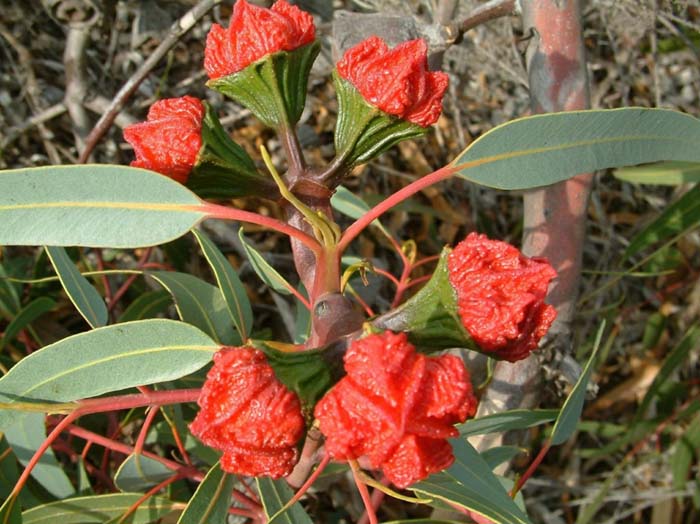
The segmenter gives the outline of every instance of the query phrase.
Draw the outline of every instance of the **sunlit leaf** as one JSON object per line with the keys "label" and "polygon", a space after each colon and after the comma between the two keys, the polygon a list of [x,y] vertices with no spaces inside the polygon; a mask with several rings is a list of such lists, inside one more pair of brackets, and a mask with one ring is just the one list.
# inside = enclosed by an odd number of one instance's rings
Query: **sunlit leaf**
{"label": "sunlit leaf", "polygon": [[700,162],[700,120],[683,113],[665,109],[623,108],[610,110],[594,110],[545,114],[521,118],[498,126],[476,140],[452,162],[459,174],[466,179],[485,186],[511,190],[550,185],[579,174],[609,168],[668,160]]}
{"label": "sunlit leaf", "polygon": [[552,409],[537,409],[533,410],[517,409],[488,415],[475,419],[471,419],[462,424],[458,425],[459,433],[464,437],[468,437],[476,435],[523,429],[547,423],[555,420],[560,410]]}
{"label": "sunlit leaf", "polygon": [[675,185],[686,183],[695,183],[700,182],[700,163],[694,162],[675,162],[671,161],[617,169],[613,172],[614,176],[621,180],[633,183],[646,184]]}
{"label": "sunlit leaf", "polygon": [[79,166],[54,166],[0,171],[0,245],[29,245],[119,247],[136,247],[160,244],[181,236],[206,215],[199,207],[201,202],[191,191],[169,178],[151,171],[124,166],[108,165],[83,165]]}
{"label": "sunlit leaf", "polygon": [[187,324],[170,320],[153,319],[109,326],[69,337],[36,351],[19,362],[0,380],[0,428],[7,428],[27,413],[12,409],[12,404],[19,402],[66,402],[95,396],[136,386],[173,380],[190,374],[208,363],[219,346],[200,330]]}

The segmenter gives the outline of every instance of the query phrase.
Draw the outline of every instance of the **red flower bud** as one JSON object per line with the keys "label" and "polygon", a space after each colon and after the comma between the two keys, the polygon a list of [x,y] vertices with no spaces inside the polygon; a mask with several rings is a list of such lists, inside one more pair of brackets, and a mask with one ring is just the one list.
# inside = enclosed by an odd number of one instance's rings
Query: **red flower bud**
{"label": "red flower bud", "polygon": [[365,100],[385,112],[424,127],[430,126],[436,122],[441,112],[442,97],[448,85],[448,75],[442,72],[430,72],[428,68],[426,43],[421,39],[405,42],[390,50],[381,38],[372,36],[347,51],[337,65],[337,70],[340,76],[350,82],[362,95]]}
{"label": "red flower bud", "polygon": [[340,460],[353,460],[365,455],[373,468],[381,468],[389,480],[398,487],[403,488],[451,465],[454,459],[451,448],[446,439],[459,435],[454,425],[475,414],[477,401],[473,394],[469,376],[461,359],[452,355],[430,357],[417,352],[404,333],[395,334],[388,331],[381,334],[368,336],[352,343],[345,356],[345,368],[347,373],[316,405],[315,416],[326,439],[326,447],[331,457]]}
{"label": "red flower bud", "polygon": [[472,233],[454,248],[448,259],[449,280],[457,295],[457,304],[462,323],[476,343],[485,351],[493,352],[496,357],[513,362],[527,357],[532,350],[536,349],[539,341],[546,333],[556,316],[556,310],[550,305],[544,303],[550,281],[556,276],[556,272],[544,258],[527,258],[516,248],[502,241],[489,240],[485,235]]}
{"label": "red flower bud", "polygon": [[206,40],[204,66],[210,79],[215,79],[235,73],[267,55],[281,51],[291,51],[314,41],[315,37],[315,27],[311,15],[290,4],[285,0],[279,0],[269,9],[263,8],[250,4],[244,0],[239,0],[235,3],[229,28],[225,29],[217,24],[213,24]]}
{"label": "red flower bud", "polygon": [[185,96],[186,97],[159,100],[152,105],[147,116],[147,121],[127,126],[123,131],[125,140],[131,144],[137,157],[130,165],[152,170],[168,176],[181,183],[185,183],[195,163],[202,144],[201,132],[205,109],[201,101],[195,97]]}
{"label": "red flower bud", "polygon": [[303,435],[305,426],[298,397],[284,386],[275,376],[263,353],[254,349],[242,347],[238,348],[225,348],[214,355],[214,365],[207,375],[198,403],[201,409],[190,426],[191,432],[207,445],[222,450],[221,466],[224,471],[250,476],[267,476],[278,478],[290,474],[298,459],[296,444]]}

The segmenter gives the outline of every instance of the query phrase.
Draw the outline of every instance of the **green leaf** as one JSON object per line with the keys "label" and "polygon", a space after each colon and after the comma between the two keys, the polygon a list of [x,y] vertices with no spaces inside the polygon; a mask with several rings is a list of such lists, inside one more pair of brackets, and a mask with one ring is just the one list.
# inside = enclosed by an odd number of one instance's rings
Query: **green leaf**
{"label": "green leaf", "polygon": [[343,186],[338,186],[331,198],[331,204],[333,208],[345,215],[353,219],[358,219],[370,210],[370,206],[359,197]]}
{"label": "green leaf", "polygon": [[518,455],[524,452],[524,449],[516,446],[498,446],[486,450],[480,454],[491,469],[494,469],[502,463],[509,462]]}
{"label": "green leaf", "polygon": [[124,166],[96,165],[56,166],[0,171],[0,241],[0,245],[32,245],[112,247],[119,248],[149,246],[163,243],[183,235],[206,215],[200,208],[202,203],[195,195],[183,186],[167,177],[151,171]]}
{"label": "green leaf", "polygon": [[588,383],[590,378],[600,345],[601,340],[605,327],[605,321],[603,321],[599,327],[591,354],[580,376],[561,409],[554,425],[550,439],[550,444],[553,446],[562,444],[574,433],[581,415]]}
{"label": "green leaf", "polygon": [[[26,466],[46,438],[45,416],[40,413],[29,413],[15,424],[4,429],[5,436],[15,455],[21,464]],[[36,480],[50,493],[55,497],[60,499],[75,495],[75,490],[69,479],[54,455],[53,450],[49,447],[44,453],[40,460],[31,472],[32,477]]]}
{"label": "green leaf", "polygon": [[19,311],[12,321],[8,324],[0,341],[0,350],[21,331],[42,315],[50,311],[56,306],[56,302],[50,298],[46,297],[39,297],[31,302]]}
{"label": "green leaf", "polygon": [[268,477],[258,477],[256,480],[261,499],[266,515],[269,519],[267,524],[278,524],[282,523],[295,524],[312,524],[314,523],[298,501],[282,513],[279,513],[288,501],[293,497],[294,493],[284,479],[275,480]]}
{"label": "green leaf", "polygon": [[559,411],[555,409],[543,409],[533,410],[517,409],[489,415],[475,419],[469,420],[462,424],[458,425],[461,437],[469,437],[475,435],[509,431],[511,430],[524,429],[550,422],[556,419]]}
{"label": "green leaf", "polygon": [[176,474],[174,471],[168,468],[158,461],[140,454],[131,454],[122,463],[115,474],[114,481],[116,487],[123,492],[144,492]]}
{"label": "green leaf", "polygon": [[[73,498],[50,503],[26,511],[22,513],[24,524],[69,524],[102,524],[112,519],[121,517],[126,511],[143,497],[143,493],[122,493]],[[130,518],[126,519],[124,523],[135,524],[149,524],[166,515],[172,511],[176,503],[161,497],[150,497],[139,505]]]}
{"label": "green leaf", "polygon": [[633,424],[640,421],[645,415],[652,401],[658,394],[661,388],[669,379],[678,366],[684,362],[688,357],[690,351],[697,350],[700,337],[700,328],[696,325],[691,328],[680,342],[666,357],[660,369],[645,394],[638,408],[632,423]]}
{"label": "green leaf", "polygon": [[417,519],[404,519],[388,521],[383,522],[383,524],[461,524],[461,521],[446,520],[442,519],[419,518]]}
{"label": "green leaf", "polygon": [[219,346],[198,329],[187,324],[169,320],[154,319],[108,326],[69,337],[36,351],[19,362],[0,380],[0,428],[8,427],[27,414],[13,409],[12,404],[19,402],[68,402],[141,385],[174,380],[192,373],[207,364]]}
{"label": "green leaf", "polygon": [[0,508],[0,524],[23,524],[22,516],[19,501],[18,503],[17,497],[13,496],[4,501],[4,502]]}
{"label": "green leaf", "polygon": [[530,523],[528,518],[509,496],[498,479],[492,472],[489,466],[474,448],[464,438],[451,439],[455,457],[455,463],[448,469],[443,472],[433,475],[409,487],[411,490],[461,506],[486,517],[492,520],[497,524],[523,524]]}
{"label": "green leaf", "polygon": [[686,114],[666,109],[623,108],[619,109],[553,113],[522,118],[501,125],[484,134],[460,154],[452,163],[459,175],[466,179],[485,186],[509,190],[530,188],[549,185],[579,174],[602,169],[667,160],[698,162],[700,158],[700,120]]}
{"label": "green leaf", "polygon": [[17,312],[20,308],[21,304],[16,284],[8,280],[6,280],[9,276],[3,265],[0,263],[0,315],[4,315],[9,318],[14,317]]}
{"label": "green leaf", "polygon": [[236,333],[225,301],[220,289],[191,275],[184,273],[165,271],[154,271],[147,273],[157,281],[172,295],[181,320],[197,327],[206,333],[219,343],[223,345],[237,345],[241,343],[240,336]]}
{"label": "green leaf", "polygon": [[292,287],[273,267],[269,265],[262,255],[249,244],[244,237],[243,230],[239,228],[239,236],[245,251],[254,270],[264,283],[279,293],[287,295],[291,294],[290,290]]}
{"label": "green leaf", "polygon": [[214,243],[200,230],[193,230],[193,234],[197,239],[205,256],[209,263],[228,307],[229,313],[243,340],[248,340],[253,324],[253,315],[252,308],[245,289],[238,275],[231,265]]}
{"label": "green leaf", "polygon": [[623,255],[623,260],[630,258],[651,245],[675,236],[692,227],[700,224],[700,185],[697,185],[676,201],[671,204],[652,222],[633,237]]}
{"label": "green leaf", "polygon": [[695,183],[700,182],[700,163],[694,162],[678,162],[670,161],[646,165],[616,169],[613,173],[615,177],[621,180],[633,183],[646,184],[677,185],[685,183]]}
{"label": "green leaf", "polygon": [[78,270],[66,252],[65,248],[46,246],[46,251],[63,287],[72,303],[92,328],[104,326],[108,321],[108,311],[104,301],[97,291]]}
{"label": "green leaf", "polygon": [[675,449],[671,457],[670,463],[673,480],[673,489],[680,491],[685,490],[688,480],[688,476],[694,457],[700,462],[700,414],[697,414],[676,443]]}
{"label": "green leaf", "polygon": [[217,462],[209,471],[188,503],[186,508],[176,524],[218,524],[226,522],[228,509],[230,507],[232,491],[237,477],[224,473]]}
{"label": "green leaf", "polygon": [[119,319],[121,323],[155,317],[159,313],[164,312],[172,302],[171,295],[165,291],[151,291],[142,294],[130,304],[122,314]]}

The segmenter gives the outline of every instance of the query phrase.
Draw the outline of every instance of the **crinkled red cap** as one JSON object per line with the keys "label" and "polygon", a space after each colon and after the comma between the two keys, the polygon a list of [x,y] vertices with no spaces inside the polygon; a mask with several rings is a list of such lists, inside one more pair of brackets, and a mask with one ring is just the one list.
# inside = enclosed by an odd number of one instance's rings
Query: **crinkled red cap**
{"label": "crinkled red cap", "polygon": [[137,157],[130,165],[159,172],[181,183],[185,183],[195,163],[202,144],[201,132],[205,109],[200,99],[189,96],[159,100],[152,105],[147,116],[147,121],[127,126],[123,131],[125,140],[131,144]]}
{"label": "crinkled red cap", "polygon": [[267,55],[281,51],[291,51],[314,41],[315,37],[315,26],[311,15],[290,4],[285,0],[279,0],[269,9],[252,5],[244,0],[239,0],[235,3],[229,27],[225,29],[217,24],[213,24],[206,40],[204,67],[210,79],[215,79],[235,73]]}
{"label": "crinkled red cap", "polygon": [[332,458],[340,460],[353,460],[365,455],[373,468],[380,468],[393,484],[402,488],[450,466],[454,459],[451,447],[446,439],[459,435],[454,425],[475,414],[477,401],[473,394],[469,376],[462,360],[454,355],[430,357],[417,352],[404,333],[387,333],[371,335],[352,343],[345,356],[346,375],[317,403],[314,413],[320,424],[320,430],[326,438],[326,447]]}
{"label": "crinkled red cap", "polygon": [[238,348],[225,348],[214,355],[214,365],[208,374],[198,401],[200,410],[190,427],[191,432],[207,445],[222,451],[221,466],[224,471],[249,476],[267,476],[278,478],[290,474],[298,459],[297,443],[303,435],[305,426],[298,397],[284,386],[275,376],[263,353],[254,349],[242,347]]}
{"label": "crinkled red cap", "polygon": [[472,233],[454,248],[448,259],[449,280],[457,295],[458,310],[463,324],[477,344],[485,351],[493,352],[496,357],[513,362],[527,357],[538,345],[540,339],[545,335],[556,316],[556,310],[550,305],[544,303],[550,281],[556,276],[556,272],[544,258],[527,258],[518,249],[507,243],[489,239],[484,235]]}
{"label": "crinkled red cap", "polygon": [[442,72],[432,72],[428,70],[427,47],[423,39],[412,40],[401,44],[390,50],[385,42],[377,36],[372,36],[347,51],[337,65],[339,75],[350,82],[361,94],[366,101],[385,112],[424,127],[434,124],[440,116],[443,96],[448,84],[448,75]]}

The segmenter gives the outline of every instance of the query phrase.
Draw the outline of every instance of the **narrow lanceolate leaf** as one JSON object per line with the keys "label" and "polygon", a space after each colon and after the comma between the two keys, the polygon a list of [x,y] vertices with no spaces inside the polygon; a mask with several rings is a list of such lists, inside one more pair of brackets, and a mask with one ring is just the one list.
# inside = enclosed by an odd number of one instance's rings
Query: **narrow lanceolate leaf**
{"label": "narrow lanceolate leaf", "polygon": [[265,260],[263,256],[248,243],[245,238],[242,229],[239,229],[239,236],[251,264],[254,270],[264,283],[279,293],[284,294],[291,294],[290,290],[292,286]]}
{"label": "narrow lanceolate leaf", "polygon": [[23,524],[21,512],[20,503],[16,496],[11,496],[5,500],[0,508],[0,524]]}
{"label": "narrow lanceolate leaf", "polygon": [[18,334],[21,330],[25,328],[42,315],[52,310],[56,305],[55,301],[48,297],[39,297],[31,302],[20,310],[16,317],[10,322],[5,330],[3,335],[0,339],[0,350]]}
{"label": "narrow lanceolate leaf", "polygon": [[621,180],[633,183],[648,184],[675,185],[686,183],[695,183],[700,182],[700,163],[696,162],[676,162],[670,161],[640,166],[621,168],[614,171],[614,176]]}
{"label": "narrow lanceolate leaf", "polygon": [[225,301],[220,289],[191,275],[184,273],[164,271],[156,271],[147,273],[160,283],[173,297],[179,315],[182,320],[197,327],[213,338],[217,342],[223,345],[238,345],[241,341],[240,337],[235,330]]}
{"label": "narrow lanceolate leaf", "polygon": [[463,437],[469,437],[475,435],[494,433],[528,428],[556,420],[559,410],[553,409],[530,410],[522,409],[517,409],[493,414],[470,420],[458,426],[460,433]]}
{"label": "narrow lanceolate leaf", "polygon": [[227,305],[232,320],[236,326],[243,340],[247,340],[251,332],[253,321],[253,315],[252,308],[245,289],[238,275],[231,265],[214,243],[200,230],[192,230],[200,245],[201,248],[211,267]]}
{"label": "narrow lanceolate leaf", "polygon": [[223,472],[217,462],[209,471],[188,503],[176,524],[214,524],[226,522],[227,513],[230,506],[232,490],[236,481],[236,477]]}
{"label": "narrow lanceolate leaf", "polygon": [[141,455],[131,454],[120,466],[114,478],[114,482],[117,488],[124,492],[144,492],[174,475],[173,471],[154,459]]}
{"label": "narrow lanceolate leaf", "polygon": [[192,373],[207,364],[218,349],[218,345],[198,329],[185,323],[169,320],[153,319],[109,326],[69,337],[36,351],[19,362],[0,381],[0,428],[9,427],[26,414],[24,404],[38,402],[68,402],[141,385],[174,380]]}
{"label": "narrow lanceolate leaf", "polygon": [[456,158],[452,164],[460,176],[482,185],[502,189],[523,189],[547,185],[567,179],[578,174],[602,169],[668,160],[694,162],[700,162],[700,120],[686,114],[666,109],[624,108],[611,110],[596,110],[545,114],[518,119],[499,126],[484,134]]}
{"label": "narrow lanceolate leaf", "polygon": [[647,226],[633,237],[623,255],[624,259],[635,255],[644,249],[654,244],[671,238],[695,226],[700,225],[700,185],[697,185],[676,201],[671,204]]}
{"label": "narrow lanceolate leaf", "polygon": [[159,313],[164,312],[173,301],[170,294],[166,291],[150,291],[142,294],[130,304],[118,319],[119,322],[126,322],[150,318],[154,318]]}
{"label": "narrow lanceolate leaf", "polygon": [[[36,451],[43,443],[46,438],[45,415],[38,413],[30,413],[13,425],[3,429],[6,438],[20,463],[26,466]],[[53,451],[50,447],[44,453],[32,471],[32,476],[45,489],[55,497],[61,499],[74,495],[76,491],[54,455]]]}
{"label": "narrow lanceolate leaf", "polygon": [[[143,493],[122,493],[73,498],[54,502],[30,509],[22,513],[23,524],[76,524],[102,524],[108,521],[122,516],[143,497]],[[161,497],[154,496],[143,501],[134,512],[132,517],[125,521],[131,524],[148,524],[155,521],[171,512],[177,503]]]}
{"label": "narrow lanceolate leaf", "polygon": [[98,292],[78,270],[66,252],[65,248],[54,246],[46,246],[46,251],[65,291],[71,301],[82,316],[93,328],[104,326],[108,320],[108,312],[105,302]]}
{"label": "narrow lanceolate leaf", "polygon": [[592,353],[587,362],[580,376],[561,409],[553,428],[550,440],[550,445],[559,445],[565,442],[574,432],[581,416],[583,406],[588,383],[593,370],[606,322],[602,322],[597,333]]}
{"label": "narrow lanceolate leaf", "polygon": [[266,477],[258,477],[256,480],[262,503],[266,514],[268,518],[268,524],[313,524],[313,522],[301,505],[297,502],[288,508],[284,512],[280,512],[291,499],[294,493],[287,483],[282,479],[277,480]]}
{"label": "narrow lanceolate leaf", "polygon": [[0,245],[51,245],[55,246],[134,247],[154,245],[167,242],[184,234],[205,216],[199,198],[179,183],[151,171],[124,166],[98,165],[56,166],[0,171]]}
{"label": "narrow lanceolate leaf", "polygon": [[675,449],[671,457],[670,463],[674,489],[680,491],[685,490],[693,461],[700,459],[700,413],[697,413],[691,422],[677,441]]}
{"label": "narrow lanceolate leaf", "polygon": [[448,469],[443,472],[431,476],[425,480],[412,485],[409,489],[465,508],[491,519],[495,524],[529,524],[530,520],[509,496],[500,482],[480,455],[464,438],[451,439],[456,462]]}

